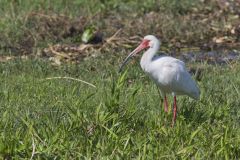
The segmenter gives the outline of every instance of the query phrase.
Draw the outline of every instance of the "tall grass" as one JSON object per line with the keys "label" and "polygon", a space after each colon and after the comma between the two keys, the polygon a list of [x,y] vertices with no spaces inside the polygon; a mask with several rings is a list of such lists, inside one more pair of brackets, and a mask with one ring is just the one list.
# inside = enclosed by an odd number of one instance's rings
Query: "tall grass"
{"label": "tall grass", "polygon": [[[156,87],[152,81],[145,77],[138,67],[132,67],[121,75],[117,74],[117,68],[100,58],[93,63],[86,62],[79,65],[65,65],[57,69],[42,61],[17,61],[0,64],[1,81],[0,86],[1,119],[0,124],[0,152],[2,157],[6,158],[10,157],[16,159],[23,158],[46,159],[75,159],[79,157],[83,158],[130,159],[157,159],[166,158],[174,159],[178,158],[215,159],[239,159],[240,130],[239,126],[240,114],[238,108],[240,104],[239,88],[240,84],[239,63],[231,67],[220,67],[206,66],[203,77],[199,84],[202,93],[200,101],[195,101],[185,97],[178,97],[179,109],[177,122],[174,128],[170,128],[172,113],[165,114]],[[46,77],[61,76],[65,75],[82,79],[95,84],[97,89],[78,82],[66,80],[46,80]],[[95,71],[88,71],[89,66],[96,67]]]}

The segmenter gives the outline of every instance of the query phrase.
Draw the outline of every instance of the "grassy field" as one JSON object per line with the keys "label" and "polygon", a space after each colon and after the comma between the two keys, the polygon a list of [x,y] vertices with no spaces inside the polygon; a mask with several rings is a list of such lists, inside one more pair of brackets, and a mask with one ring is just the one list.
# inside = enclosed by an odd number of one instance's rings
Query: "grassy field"
{"label": "grassy field", "polygon": [[[185,97],[179,97],[179,116],[175,128],[170,128],[172,114],[165,115],[156,87],[143,73],[137,65],[131,67],[126,74],[121,75],[117,74],[118,66],[116,62],[99,58],[90,60],[78,65],[65,65],[56,68],[43,61],[35,60],[22,62],[18,60],[5,63],[0,65],[1,81],[0,85],[1,121],[0,125],[1,131],[0,151],[2,157],[24,158],[29,158],[33,155],[35,159],[74,159],[78,157],[90,159],[118,159],[153,159],[157,158],[170,159],[186,158],[207,159],[238,159],[240,155],[240,127],[239,123],[240,117],[240,92],[239,88],[240,84],[239,63],[224,67],[214,66],[206,66],[203,75],[202,80],[198,83],[201,89],[201,98],[198,102]],[[96,88],[87,85],[76,81],[56,79],[47,80],[46,77],[67,76],[82,79],[94,84]]]}
{"label": "grassy field", "polygon": [[[25,1],[19,0],[15,1],[1,0],[0,5],[0,115],[0,159],[7,159],[240,159],[240,153],[240,65],[239,61],[229,63],[225,65],[210,65],[205,62],[193,63],[187,62],[188,68],[202,68],[202,76],[198,82],[201,93],[200,101],[195,101],[187,97],[178,97],[178,116],[176,126],[171,128],[172,113],[164,114],[163,105],[156,86],[143,72],[139,65],[139,56],[134,63],[130,63],[125,72],[119,75],[118,68],[123,59],[136,44],[135,42],[121,47],[117,44],[107,46],[107,49],[100,50],[93,48],[80,54],[95,53],[78,63],[62,61],[60,66],[49,62],[49,55],[39,55],[47,46],[57,44],[80,44],[79,37],[88,27],[93,25],[99,31],[103,33],[103,38],[112,36],[123,24],[123,32],[129,36],[136,35],[143,36],[151,31],[162,39],[165,50],[170,51],[176,47],[181,48],[190,46],[213,50],[225,47],[231,50],[239,51],[239,42],[235,16],[235,11],[228,12],[227,8],[221,9],[226,16],[216,15],[219,8],[215,0],[204,2],[189,0],[178,1],[158,0],[135,1],[105,0],[101,1],[87,0],[59,1],[35,0]],[[228,36],[232,41],[229,46],[229,40],[220,44],[213,44],[213,37],[222,38]],[[70,77],[86,81],[97,87],[93,87],[76,80],[64,79],[54,79],[54,77]],[[82,16],[88,21],[84,26],[78,25],[83,20],[75,21]],[[74,33],[69,33],[69,27],[75,29]],[[171,103],[172,103],[172,95],[168,96]],[[236,30],[233,35],[229,30]],[[202,21],[206,16],[210,19]],[[155,28],[156,21],[160,22]],[[230,23],[230,28],[225,27]],[[115,16],[115,20],[110,16]],[[147,21],[147,25],[142,24]]]}

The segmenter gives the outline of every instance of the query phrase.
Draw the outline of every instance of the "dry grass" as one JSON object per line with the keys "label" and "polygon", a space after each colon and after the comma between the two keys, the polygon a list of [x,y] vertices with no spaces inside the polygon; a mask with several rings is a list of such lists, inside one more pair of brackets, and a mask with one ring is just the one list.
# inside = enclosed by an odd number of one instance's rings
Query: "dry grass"
{"label": "dry grass", "polygon": [[[225,4],[225,1],[221,0],[204,1],[195,3],[186,0],[181,3],[173,1],[171,3],[166,1],[146,2],[146,4],[138,4],[140,9],[142,7],[147,10],[142,10],[135,11],[134,2],[128,4],[132,8],[123,8],[124,4],[119,2],[103,3],[105,7],[100,9],[97,14],[81,15],[81,11],[74,16],[69,12],[68,14],[58,13],[54,11],[45,10],[39,11],[34,9],[29,12],[24,12],[23,16],[17,16],[7,23],[8,18],[6,13],[4,19],[7,24],[4,24],[6,28],[1,30],[2,33],[0,37],[1,42],[0,45],[2,51],[9,51],[13,54],[18,55],[27,55],[32,54],[49,55],[49,53],[53,55],[58,52],[64,52],[67,56],[72,53],[65,50],[75,45],[77,54],[81,58],[70,58],[72,61],[81,59],[90,53],[95,53],[100,51],[104,52],[103,48],[107,49],[110,48],[114,51],[117,47],[128,48],[138,42],[139,37],[149,34],[154,34],[162,39],[164,49],[169,52],[179,52],[183,48],[199,48],[199,50],[234,49],[239,49],[240,44],[239,40],[240,32],[239,9],[238,11],[239,2],[234,3],[230,1],[229,5]],[[84,45],[81,41],[81,36],[85,30],[93,26],[95,27],[94,38],[91,45]],[[9,26],[12,22],[19,28]],[[118,10],[111,8],[115,5],[119,7]],[[119,30],[122,31],[114,36]],[[13,36],[14,32],[18,34]]]}

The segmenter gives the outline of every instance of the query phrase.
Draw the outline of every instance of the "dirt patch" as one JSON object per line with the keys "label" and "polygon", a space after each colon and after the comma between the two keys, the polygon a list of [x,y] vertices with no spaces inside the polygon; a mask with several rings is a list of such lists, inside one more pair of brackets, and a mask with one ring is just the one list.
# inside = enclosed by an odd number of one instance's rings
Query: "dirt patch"
{"label": "dirt patch", "polygon": [[[9,42],[0,48],[8,48],[17,55],[27,55],[35,53],[40,56],[49,57],[54,57],[56,62],[69,61],[79,62],[85,57],[95,53],[112,52],[122,49],[131,48],[137,44],[143,36],[153,34],[162,39],[163,48],[161,49],[167,52],[174,52],[176,55],[181,53],[183,48],[195,48],[207,51],[226,49],[230,50],[235,49],[240,50],[240,10],[239,12],[240,1],[229,1],[225,0],[205,1],[203,0],[200,8],[193,8],[184,14],[178,13],[179,14],[163,11],[153,11],[146,13],[123,13],[119,14],[115,11],[103,13],[87,17],[80,16],[71,18],[67,16],[55,13],[33,12],[28,14],[24,19],[24,24],[22,28],[22,34],[16,43]],[[81,41],[81,36],[90,26],[94,26],[95,30],[92,40],[86,44]]]}
{"label": "dirt patch", "polygon": [[50,39],[54,41],[61,41],[69,37],[73,37],[74,35],[81,34],[88,20],[84,17],[77,17],[73,19],[69,17],[62,15],[55,14],[53,13],[49,15],[47,15],[43,13],[32,13],[27,16],[26,23],[26,28],[27,28],[33,33],[35,33],[35,38],[39,40],[43,40]]}
{"label": "dirt patch", "polygon": [[100,43],[91,43],[87,44],[83,43],[77,44],[62,44],[50,45],[46,48],[44,48],[40,54],[40,56],[47,57],[55,64],[59,65],[63,62],[67,62],[76,63],[80,62],[90,55],[93,56],[102,52],[106,52],[108,53],[118,48],[125,48],[130,47],[135,44],[139,42],[141,38],[138,36],[133,36],[128,38],[120,37],[122,30],[120,29],[117,31],[111,36],[105,39]]}

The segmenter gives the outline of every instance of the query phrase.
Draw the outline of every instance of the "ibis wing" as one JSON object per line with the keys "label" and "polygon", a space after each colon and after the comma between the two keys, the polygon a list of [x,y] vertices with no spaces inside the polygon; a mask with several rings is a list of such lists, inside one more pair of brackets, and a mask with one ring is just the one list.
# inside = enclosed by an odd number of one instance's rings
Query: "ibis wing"
{"label": "ibis wing", "polygon": [[185,94],[195,99],[198,99],[200,93],[196,83],[192,78],[190,74],[187,71],[184,62],[181,61],[172,57],[163,57],[157,60],[150,66],[148,71],[150,76],[151,76],[163,91],[167,93],[174,92],[177,94]]}
{"label": "ibis wing", "polygon": [[191,75],[185,70],[183,70],[178,73],[177,74],[175,81],[175,83],[173,83],[173,87],[176,93],[179,94],[185,94],[191,97],[191,98],[198,99],[199,99],[200,93],[199,89],[196,83],[192,78]]}

